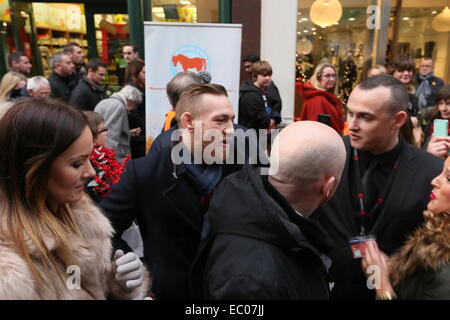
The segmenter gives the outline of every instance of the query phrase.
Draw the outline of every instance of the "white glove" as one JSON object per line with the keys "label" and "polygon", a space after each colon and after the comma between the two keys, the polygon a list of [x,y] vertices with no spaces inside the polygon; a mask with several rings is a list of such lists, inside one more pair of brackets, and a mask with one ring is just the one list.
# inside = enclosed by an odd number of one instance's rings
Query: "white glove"
{"label": "white glove", "polygon": [[114,259],[116,267],[116,279],[123,288],[130,291],[142,285],[144,280],[144,269],[143,264],[135,253],[130,252],[125,255],[122,250],[117,250],[114,255]]}

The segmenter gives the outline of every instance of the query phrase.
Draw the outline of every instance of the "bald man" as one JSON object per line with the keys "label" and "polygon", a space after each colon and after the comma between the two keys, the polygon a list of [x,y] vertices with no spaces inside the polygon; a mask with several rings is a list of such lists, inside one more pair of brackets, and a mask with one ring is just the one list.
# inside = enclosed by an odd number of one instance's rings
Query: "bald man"
{"label": "bald man", "polygon": [[345,149],[342,139],[332,128],[317,122],[306,121],[290,124],[275,139],[270,157],[271,163],[268,176],[262,176],[260,168],[246,166],[240,171],[227,177],[217,189],[207,213],[210,225],[209,237],[199,256],[207,252],[203,271],[203,288],[194,288],[193,292],[204,294],[204,299],[329,299],[329,285],[327,279],[327,271],[331,261],[323,255],[331,248],[325,232],[314,222],[308,219],[312,212],[320,205],[332,197],[339,183],[345,161]]}

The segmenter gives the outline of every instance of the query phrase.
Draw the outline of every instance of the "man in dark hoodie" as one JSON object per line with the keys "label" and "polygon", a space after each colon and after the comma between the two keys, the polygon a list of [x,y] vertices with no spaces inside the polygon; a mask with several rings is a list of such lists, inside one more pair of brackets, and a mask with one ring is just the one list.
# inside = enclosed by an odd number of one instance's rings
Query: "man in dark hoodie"
{"label": "man in dark hoodie", "polygon": [[272,149],[269,176],[263,176],[260,168],[246,166],[240,171],[227,177],[217,189],[207,214],[210,225],[209,235],[201,252],[209,252],[205,260],[203,288],[199,289],[205,299],[329,299],[329,286],[327,278],[327,271],[331,261],[324,255],[331,246],[324,230],[315,222],[308,219],[312,212],[320,205],[332,197],[339,183],[345,161],[345,149],[342,139],[334,130],[320,123],[307,121],[290,124],[277,136]]}
{"label": "man in dark hoodie", "polygon": [[267,90],[272,82],[272,66],[266,61],[259,61],[254,64],[252,70],[252,81],[248,80],[243,83],[240,88],[239,103],[239,124],[256,130],[261,129],[272,130],[281,122],[281,117],[279,111],[273,109],[267,94]]}
{"label": "man in dark hoodie", "polygon": [[[267,96],[272,109],[281,114],[282,106],[282,102],[278,88],[273,81],[272,81],[267,90]],[[254,54],[250,54],[243,58],[244,69],[245,73],[252,79],[253,67],[255,63],[260,61],[260,57]]]}

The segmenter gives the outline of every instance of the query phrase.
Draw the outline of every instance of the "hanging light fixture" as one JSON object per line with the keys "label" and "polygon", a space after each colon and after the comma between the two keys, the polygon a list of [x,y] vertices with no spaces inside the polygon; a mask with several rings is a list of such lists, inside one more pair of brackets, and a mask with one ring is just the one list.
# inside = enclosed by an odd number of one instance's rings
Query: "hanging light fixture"
{"label": "hanging light fixture", "polygon": [[305,37],[303,37],[297,41],[297,51],[305,55],[306,55],[312,52],[313,46],[312,42]]}
{"label": "hanging light fixture", "polygon": [[322,26],[320,27],[330,26],[334,24],[339,21],[342,15],[342,6],[338,0],[316,0],[312,5],[310,11],[310,15],[311,21],[317,25]]}
{"label": "hanging light fixture", "polygon": [[446,32],[450,31],[450,10],[448,6],[446,6],[444,10],[440,13],[435,16],[432,22],[432,28],[438,32]]}

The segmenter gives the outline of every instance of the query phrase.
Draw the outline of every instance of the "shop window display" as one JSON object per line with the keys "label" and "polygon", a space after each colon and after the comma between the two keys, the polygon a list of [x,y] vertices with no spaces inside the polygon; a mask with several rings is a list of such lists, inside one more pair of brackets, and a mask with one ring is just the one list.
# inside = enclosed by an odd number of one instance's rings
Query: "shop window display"
{"label": "shop window display", "polygon": [[[306,81],[312,74],[314,67],[324,62],[328,62],[335,66],[339,80],[339,95],[344,105],[352,89],[363,77],[364,62],[370,58],[370,45],[367,38],[368,34],[366,24],[367,17],[365,1],[340,0],[342,8],[342,14],[340,20],[329,26],[320,26],[312,22],[310,14],[310,9],[314,1],[312,0],[299,0],[298,20],[297,63],[298,76],[302,82]],[[311,43],[310,49],[307,51],[298,50],[306,40]]]}
{"label": "shop window display", "polygon": [[152,0],[152,20],[155,22],[178,22],[195,23],[199,22],[210,23],[215,23],[219,22],[219,17],[218,0],[180,0],[176,1],[172,0]]}
{"label": "shop window display", "polygon": [[429,0],[426,4],[420,0],[391,1],[389,10],[381,10],[381,14],[390,16],[383,19],[389,19],[389,27],[380,31],[386,33],[387,42],[382,61],[376,60],[375,48],[382,45],[374,35],[374,31],[366,26],[371,13],[367,14],[367,8],[374,1],[358,0],[339,0],[342,7],[342,14],[338,22],[326,27],[322,27],[311,22],[310,10],[315,0],[298,0],[297,61],[297,72],[298,80],[302,82],[308,80],[314,67],[326,60],[335,66],[339,76],[339,96],[344,106],[350,92],[359,82],[365,78],[371,65],[379,64],[385,65],[395,56],[401,54],[410,55],[415,59],[417,69],[423,57],[433,58],[435,65],[434,73],[446,82],[450,81],[450,62],[448,58],[450,51],[450,37],[448,32],[439,32],[432,28],[432,24],[434,17],[441,12],[448,3],[443,0]]}
{"label": "shop window display", "polygon": [[122,47],[129,42],[130,37],[129,32],[128,15],[124,14],[96,14],[94,16],[96,29],[97,49],[100,57],[104,62],[108,64],[107,68],[108,72],[105,78],[104,83],[108,85],[110,90],[115,91],[119,90],[118,69],[126,67],[126,63],[123,58],[122,53]]}
{"label": "shop window display", "polygon": [[73,3],[32,3],[33,12],[37,35],[37,42],[42,60],[42,64],[45,78],[51,74],[48,62],[51,56],[56,53],[63,51],[63,47],[69,43],[73,42],[78,44],[87,56],[86,27],[84,9],[84,5]]}
{"label": "shop window display", "polygon": [[[390,57],[400,54],[407,54],[412,56],[416,63],[416,67],[419,66],[421,58],[432,58],[434,62],[434,71],[435,75],[441,78],[447,83],[450,81],[450,73],[449,75],[450,64],[448,60],[450,53],[450,37],[448,32],[438,32],[432,27],[433,21],[436,15],[442,12],[448,1],[438,0],[431,0],[426,2],[426,8],[423,1],[413,0],[403,0],[400,13],[396,18],[394,15],[394,4],[391,10],[389,37],[391,39],[397,37],[397,42],[389,44],[392,51]],[[393,28],[397,22],[399,28]],[[395,36],[395,30],[399,33]]]}

